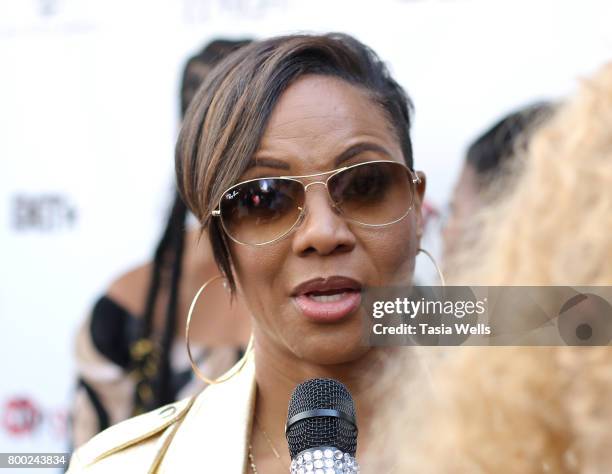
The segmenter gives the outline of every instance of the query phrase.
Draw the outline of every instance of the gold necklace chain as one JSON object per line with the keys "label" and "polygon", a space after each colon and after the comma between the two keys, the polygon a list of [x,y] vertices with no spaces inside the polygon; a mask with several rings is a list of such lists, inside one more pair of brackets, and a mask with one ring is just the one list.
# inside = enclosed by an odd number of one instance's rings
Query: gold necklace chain
{"label": "gold necklace chain", "polygon": [[[270,448],[278,461],[282,464],[281,456],[274,446],[270,438],[264,429],[260,426],[256,416],[254,414],[254,424],[256,428],[262,433],[266,440]],[[258,474],[258,472],[254,459],[252,444],[250,442],[248,445],[248,455],[250,467],[253,474]]]}

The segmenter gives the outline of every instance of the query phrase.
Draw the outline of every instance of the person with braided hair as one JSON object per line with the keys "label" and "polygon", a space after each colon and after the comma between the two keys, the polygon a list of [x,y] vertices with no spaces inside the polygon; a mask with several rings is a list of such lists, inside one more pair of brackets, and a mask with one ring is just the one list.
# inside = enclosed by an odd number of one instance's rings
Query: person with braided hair
{"label": "person with braided hair", "polygon": [[[72,441],[75,448],[109,426],[136,414],[151,410],[199,391],[204,385],[194,377],[185,350],[182,330],[192,296],[202,283],[218,273],[207,238],[199,238],[198,230],[187,230],[188,211],[179,194],[175,192],[170,214],[152,261],[124,274],[112,283],[106,293],[97,300],[90,315],[79,330],[76,342],[78,384],[72,416]],[[194,319],[192,343],[198,347],[196,360],[210,377],[216,377],[232,366],[242,355],[251,330],[244,306],[237,300],[230,305],[230,294],[218,285],[211,288],[205,309],[198,308]],[[181,114],[185,113],[196,92],[216,63],[250,41],[215,40],[188,60],[183,73],[180,96]]]}

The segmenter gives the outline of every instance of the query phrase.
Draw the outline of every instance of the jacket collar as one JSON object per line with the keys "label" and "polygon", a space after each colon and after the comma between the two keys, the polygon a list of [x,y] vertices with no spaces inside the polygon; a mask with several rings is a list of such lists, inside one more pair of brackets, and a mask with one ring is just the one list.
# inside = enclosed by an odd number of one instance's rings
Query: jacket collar
{"label": "jacket collar", "polygon": [[246,472],[248,453],[247,449],[251,429],[256,393],[254,356],[251,351],[242,370],[226,382],[206,387],[197,397],[178,429],[161,464],[159,472],[222,472],[226,474],[242,474]]}

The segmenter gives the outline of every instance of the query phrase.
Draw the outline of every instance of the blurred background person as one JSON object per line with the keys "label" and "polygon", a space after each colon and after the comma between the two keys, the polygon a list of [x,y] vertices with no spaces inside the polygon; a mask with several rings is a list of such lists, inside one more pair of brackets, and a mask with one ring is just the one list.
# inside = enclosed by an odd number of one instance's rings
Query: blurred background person
{"label": "blurred background person", "polygon": [[[414,386],[407,388],[410,404],[404,399],[392,406],[383,426],[388,431],[392,419],[392,436],[405,440],[395,473],[557,473],[607,474],[612,466],[612,401],[612,351],[610,347],[560,347],[453,347],[433,373],[434,397],[426,397]],[[592,78],[584,81],[577,95],[562,106],[549,121],[531,137],[524,157],[516,157],[522,163],[514,186],[487,209],[479,220],[481,235],[475,245],[457,250],[463,258],[453,283],[489,285],[612,285],[612,99],[612,64],[608,64]],[[599,322],[609,328],[611,321],[606,319]]]}
{"label": "blurred background person", "polygon": [[469,145],[462,168],[452,194],[447,219],[443,228],[444,260],[450,257],[458,243],[465,235],[475,214],[488,203],[493,196],[497,182],[502,186],[501,180],[511,172],[512,158],[523,151],[530,136],[553,112],[553,105],[548,102],[538,102],[522,108],[507,115],[495,123]]}
{"label": "blurred background person", "polygon": [[[190,304],[197,291],[204,282],[218,273],[208,238],[200,238],[199,229],[188,229],[188,210],[176,190],[170,214],[152,260],[120,276],[97,301],[78,333],[76,344],[78,384],[72,416],[73,446],[77,447],[105,428],[136,414],[148,411],[194,393],[204,386],[195,376],[186,355],[183,329]],[[201,370],[212,378],[219,376],[240,359],[248,341],[250,325],[246,309],[236,298],[231,305],[230,293],[214,283],[207,292],[206,308],[196,308],[192,327],[191,338]],[[196,92],[214,66],[226,56],[250,41],[215,40],[188,60],[184,68],[180,92],[181,112],[183,116]]]}

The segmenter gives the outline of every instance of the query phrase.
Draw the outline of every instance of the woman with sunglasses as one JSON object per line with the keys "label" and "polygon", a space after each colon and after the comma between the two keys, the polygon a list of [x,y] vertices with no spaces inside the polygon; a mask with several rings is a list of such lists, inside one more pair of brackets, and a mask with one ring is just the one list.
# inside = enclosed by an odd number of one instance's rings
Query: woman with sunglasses
{"label": "woman with sunglasses", "polygon": [[410,284],[422,230],[421,205],[425,188],[424,174],[413,171],[412,145],[409,137],[411,102],[373,51],[349,36],[336,34],[321,36],[296,35],[259,42],[238,51],[219,65],[196,95],[185,118],[177,146],[176,161],[177,182],[183,198],[208,233],[221,274],[230,292],[241,295],[253,316],[252,348],[235,368],[195,398],[181,401],[110,428],[79,450],[73,458],[71,472],[104,472],[116,466],[123,470],[171,472],[285,473],[290,463],[284,432],[289,396],[298,383],[314,377],[331,377],[344,383],[352,393],[360,421],[359,447],[365,455],[376,434],[368,429],[368,420],[380,401],[377,380],[385,374],[381,356],[391,349],[367,347],[363,342],[362,292],[371,287]]}

